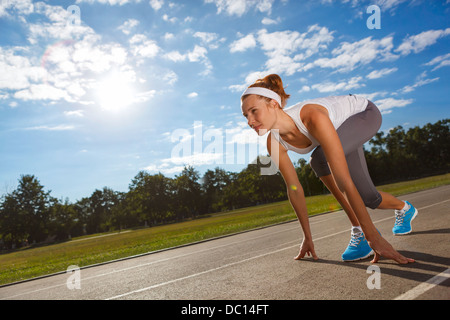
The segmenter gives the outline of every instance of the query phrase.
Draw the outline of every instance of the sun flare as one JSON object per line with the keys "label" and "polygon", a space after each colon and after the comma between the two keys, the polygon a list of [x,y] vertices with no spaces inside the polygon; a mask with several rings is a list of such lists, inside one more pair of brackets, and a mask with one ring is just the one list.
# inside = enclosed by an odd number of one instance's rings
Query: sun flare
{"label": "sun flare", "polygon": [[133,101],[134,97],[134,91],[129,81],[119,74],[114,74],[99,82],[98,86],[96,90],[99,103],[102,109],[108,111],[114,112],[118,112],[124,109],[130,105]]}

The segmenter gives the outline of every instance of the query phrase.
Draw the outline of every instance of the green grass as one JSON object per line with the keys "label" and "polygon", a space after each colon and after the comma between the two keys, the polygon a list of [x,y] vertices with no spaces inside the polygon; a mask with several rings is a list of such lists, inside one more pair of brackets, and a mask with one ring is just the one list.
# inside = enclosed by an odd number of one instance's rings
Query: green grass
{"label": "green grass", "polygon": [[[51,245],[32,248],[24,248],[13,252],[0,255],[0,285],[66,270],[69,265],[76,265],[80,267],[158,250],[260,227],[297,219],[288,201],[282,202],[235,210],[206,217],[178,223],[136,230],[128,230],[118,233],[100,234],[75,238],[70,241]],[[450,184],[450,174],[380,186],[379,190],[386,191],[396,196],[444,185]],[[311,215],[340,209],[339,203],[330,195],[307,197],[308,212]]]}

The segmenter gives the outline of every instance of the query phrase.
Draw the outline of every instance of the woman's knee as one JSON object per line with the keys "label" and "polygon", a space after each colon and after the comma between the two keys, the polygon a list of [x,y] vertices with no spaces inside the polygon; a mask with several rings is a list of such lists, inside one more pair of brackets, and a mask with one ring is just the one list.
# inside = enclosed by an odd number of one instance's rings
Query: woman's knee
{"label": "woman's knee", "polygon": [[373,192],[369,194],[362,194],[361,196],[364,203],[366,207],[371,208],[369,209],[374,209],[378,208],[382,201],[382,197],[380,193],[377,191],[378,192]]}
{"label": "woman's knee", "polygon": [[331,173],[325,156],[323,152],[319,146],[313,153],[311,156],[310,165],[312,169],[315,173],[317,177],[320,177],[328,175]]}

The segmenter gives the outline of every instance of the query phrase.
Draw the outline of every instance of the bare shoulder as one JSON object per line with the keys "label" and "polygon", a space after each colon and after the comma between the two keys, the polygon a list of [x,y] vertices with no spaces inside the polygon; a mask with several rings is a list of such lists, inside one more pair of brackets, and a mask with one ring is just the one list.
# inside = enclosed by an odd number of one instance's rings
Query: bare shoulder
{"label": "bare shoulder", "polygon": [[305,104],[300,112],[300,116],[305,126],[309,129],[309,125],[310,126],[314,125],[314,123],[321,120],[325,118],[329,118],[328,110],[324,107],[320,105],[316,104]]}
{"label": "bare shoulder", "polygon": [[302,115],[308,116],[306,115],[324,114],[328,116],[328,111],[324,106],[317,104],[305,104],[301,110],[301,115],[304,116]]}

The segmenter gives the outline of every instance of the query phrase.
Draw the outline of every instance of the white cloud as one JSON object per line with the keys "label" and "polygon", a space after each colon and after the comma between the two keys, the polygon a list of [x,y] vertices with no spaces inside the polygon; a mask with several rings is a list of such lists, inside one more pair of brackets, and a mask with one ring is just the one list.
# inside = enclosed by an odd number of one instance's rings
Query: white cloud
{"label": "white cloud", "polygon": [[[66,25],[68,11],[60,6],[51,6],[43,2],[36,2],[34,6],[34,12],[39,19],[34,19],[35,22],[26,24],[28,31],[27,35],[30,45],[26,47],[15,47],[7,49],[0,47],[0,89],[11,90],[10,96],[15,99],[28,100],[44,100],[55,101],[64,100],[68,102],[86,105],[95,102],[81,100],[87,93],[91,93],[98,81],[98,76],[117,68],[128,80],[136,79],[136,73],[128,63],[128,49],[116,43],[102,43],[102,38],[89,27],[81,25]],[[130,44],[131,51],[140,57],[152,57],[157,52],[152,41],[138,35]],[[129,20],[122,26],[123,30],[138,23],[133,20]],[[43,57],[41,52],[42,47],[46,48]]]}
{"label": "white cloud", "polygon": [[380,70],[375,70],[368,74],[366,77],[370,79],[377,79],[385,76],[397,71],[398,69],[394,67],[395,68],[384,68]]}
{"label": "white cloud", "polygon": [[322,93],[325,92],[337,92],[345,90],[355,89],[366,86],[362,82],[363,78],[360,76],[355,76],[357,77],[353,77],[347,81],[336,82],[338,83],[328,81],[323,83],[317,84],[312,85],[311,88],[318,91]]}
{"label": "white cloud", "polygon": [[258,32],[258,40],[266,54],[269,58],[266,62],[267,73],[285,73],[291,75],[300,70],[304,65],[299,62],[308,58],[319,51],[327,49],[328,44],[333,40],[332,32],[325,27],[321,27],[317,25],[311,25],[305,33],[300,33],[296,31],[280,31],[269,33],[264,28]]}
{"label": "white cloud", "polygon": [[40,21],[37,23],[27,23],[29,31],[28,36],[28,41],[32,44],[37,44],[40,40],[47,41],[50,39],[61,40],[65,40],[70,39],[74,40],[79,40],[88,36],[92,37],[101,38],[95,34],[94,30],[80,22],[79,24],[69,24],[70,13],[65,8],[58,6],[52,6],[42,2],[37,2],[35,5],[35,13],[45,16],[50,21]]}
{"label": "white cloud", "polygon": [[187,55],[182,54],[178,51],[172,51],[165,54],[164,57],[174,62],[186,61]]}
{"label": "white cloud", "polygon": [[211,164],[219,162],[219,163],[223,163],[223,153],[208,153],[202,152],[200,153],[196,153],[189,155],[178,157],[172,157],[168,159],[164,159],[163,162],[164,163],[179,165],[185,165],[198,166]]}
{"label": "white cloud", "polygon": [[228,88],[233,92],[238,92],[242,93],[249,85],[253,83],[258,79],[260,79],[264,77],[264,72],[260,72],[259,71],[255,72],[251,72],[247,75],[245,79],[244,84],[236,85],[230,85]]}
{"label": "white cloud", "polygon": [[167,82],[170,86],[171,85],[175,84],[178,80],[178,75],[173,71],[169,71],[163,76],[163,80]]}
{"label": "white cloud", "polygon": [[162,7],[164,3],[164,1],[162,0],[150,0],[150,6],[156,11],[160,10]]}
{"label": "white cloud", "polygon": [[424,65],[428,66],[430,66],[437,65],[431,70],[433,71],[446,66],[450,66],[450,53],[447,54],[439,56],[436,57],[429,62]]}
{"label": "white cloud", "polygon": [[348,72],[353,70],[360,66],[368,64],[376,60],[381,61],[391,61],[399,58],[391,52],[393,48],[393,36],[388,36],[380,40],[369,37],[363,39],[352,43],[344,42],[332,51],[333,58],[320,58],[305,66],[304,70],[308,70],[313,67],[316,66],[323,68],[327,68],[336,69],[340,72]]}
{"label": "white cloud", "polygon": [[74,110],[72,111],[64,111],[64,115],[68,116],[69,117],[84,117],[84,110]]}
{"label": "white cloud", "polygon": [[317,25],[313,25],[308,27],[307,31],[303,33],[288,30],[284,31],[278,31],[270,33],[265,29],[258,31],[256,40],[260,44],[262,49],[268,58],[265,64],[265,70],[256,72],[250,72],[246,77],[244,84],[230,85],[229,89],[235,92],[244,90],[246,86],[265,75],[271,73],[292,75],[300,71],[304,71],[305,67],[304,60],[319,52],[327,49],[329,44],[334,40],[333,33],[325,27],[321,27]]}
{"label": "white cloud", "polygon": [[164,21],[172,23],[175,23],[177,20],[177,18],[175,17],[170,18],[167,14],[164,14],[162,17]]}
{"label": "white cloud", "polygon": [[[311,25],[305,33],[300,33],[296,31],[278,31],[270,33],[265,29],[260,30],[257,35],[257,40],[260,44],[262,49],[268,57],[268,59],[265,64],[266,69],[263,73],[273,73],[291,75],[301,70],[305,66],[302,61],[323,50],[327,49],[328,45],[333,39],[332,33],[325,27],[321,27],[317,25]],[[252,35],[248,35],[232,44],[232,51],[244,50],[253,46],[253,42]]]}
{"label": "white cloud", "polygon": [[379,108],[382,113],[387,114],[391,112],[392,112],[392,108],[400,107],[404,107],[410,104],[415,100],[411,99],[402,99],[388,98],[384,98],[386,99],[382,99],[374,101],[374,104]]}
{"label": "white cloud", "polygon": [[303,85],[301,89],[300,88],[299,93],[305,92],[309,92],[311,89],[311,87],[307,85]]}
{"label": "white cloud", "polygon": [[24,50],[20,48],[8,49],[5,50],[0,47],[0,89],[18,90],[27,88],[32,82],[38,82],[44,80],[47,74],[46,70],[40,66],[33,66],[29,58],[17,54]]}
{"label": "white cloud", "polygon": [[122,5],[133,2],[140,2],[140,0],[77,0],[76,3],[80,3],[85,2],[90,4],[95,3],[97,2],[101,4],[116,5],[122,6]]}
{"label": "white cloud", "polygon": [[194,37],[200,38],[203,42],[208,43],[209,43],[217,39],[218,38],[218,34],[217,33],[201,32],[196,32],[194,35]]}
{"label": "white cloud", "polygon": [[197,92],[192,92],[187,95],[189,99],[190,98],[195,98],[199,95],[198,94]]}
{"label": "white cloud", "polygon": [[412,52],[417,53],[421,52],[427,47],[432,45],[436,43],[439,38],[444,37],[450,34],[450,28],[446,28],[445,30],[431,30],[422,32],[422,33],[405,38],[402,43],[395,51],[399,52],[403,55],[406,55]]}
{"label": "white cloud", "polygon": [[34,9],[34,6],[31,0],[8,0],[6,1],[1,1],[0,4],[0,17],[5,16],[10,16],[9,12],[11,11],[15,11],[18,15],[27,15],[32,13]]}
{"label": "white cloud", "polygon": [[281,19],[279,18],[276,19],[276,20],[265,17],[265,18],[262,19],[261,23],[264,25],[272,25],[277,24],[279,23]]}
{"label": "white cloud", "polygon": [[72,125],[57,125],[55,126],[38,126],[25,128],[25,130],[48,131],[66,131],[75,129],[76,128]]}
{"label": "white cloud", "polygon": [[240,39],[233,42],[230,46],[230,51],[231,53],[238,52],[243,52],[249,49],[256,47],[256,41],[252,33]]}
{"label": "white cloud", "polygon": [[148,90],[148,91],[136,93],[133,98],[133,102],[136,103],[141,103],[149,101],[152,98],[157,94],[156,90]]}
{"label": "white cloud", "polygon": [[199,75],[209,75],[212,71],[213,67],[207,56],[208,50],[204,47],[196,45],[193,49],[184,54],[183,54],[178,51],[172,51],[164,55],[164,59],[165,58],[174,62],[181,62],[185,61],[194,62],[199,62],[203,64],[205,68]]}
{"label": "white cloud", "polygon": [[[392,12],[402,3],[406,1],[407,0],[371,0],[367,1],[359,0],[338,0],[340,2],[344,4],[350,3],[352,7],[364,6],[364,5],[368,6],[374,4],[380,7],[383,12],[387,10],[389,10]],[[323,4],[331,4],[337,0],[319,0]]]}
{"label": "white cloud", "polygon": [[128,35],[132,32],[130,31],[135,28],[140,23],[138,20],[134,19],[129,19],[126,21],[120,26],[117,28],[120,30],[125,34]]}
{"label": "white cloud", "polygon": [[400,90],[403,93],[408,93],[413,91],[418,87],[434,82],[439,80],[439,77],[438,77],[431,79],[430,78],[426,79],[427,74],[425,73],[427,72],[423,72],[418,78],[417,76],[416,82],[412,85],[408,85],[404,87],[404,88]]}
{"label": "white cloud", "polygon": [[207,52],[207,49],[201,46],[197,45],[195,45],[194,49],[190,51],[189,50],[186,54],[182,54],[178,51],[172,51],[164,55],[165,57],[166,58],[172,61],[177,62],[188,60],[191,62],[197,62],[208,57],[206,56]]}
{"label": "white cloud", "polygon": [[382,10],[394,9],[400,5],[402,3],[406,1],[407,0],[378,0],[373,3],[381,7]]}
{"label": "white cloud", "polygon": [[18,99],[27,100],[59,100],[63,99],[69,102],[73,102],[73,100],[66,91],[47,84],[32,84],[29,88],[22,90],[18,91],[14,94],[14,98]]}
{"label": "white cloud", "polygon": [[194,37],[201,39],[202,43],[208,46],[208,48],[212,49],[216,49],[219,47],[220,43],[222,43],[227,39],[225,38],[219,38],[219,36],[217,33],[201,32],[194,32]]}
{"label": "white cloud", "polygon": [[168,164],[165,163],[157,165],[156,164],[152,164],[141,169],[152,172],[161,172],[161,173],[166,175],[170,175],[182,172],[182,171],[184,168],[184,166],[176,166],[170,167]]}
{"label": "white cloud", "polygon": [[289,76],[295,73],[300,70],[303,65],[303,63],[298,62],[293,58],[289,56],[283,55],[275,56],[267,60],[265,65],[267,69],[267,73],[285,74]]}
{"label": "white cloud", "polygon": [[274,0],[203,0],[207,3],[214,3],[217,7],[217,13],[219,14],[225,11],[229,15],[235,15],[239,17],[246,13],[249,9],[253,8],[263,13],[265,12],[270,14]]}
{"label": "white cloud", "polygon": [[369,100],[372,101],[374,101],[375,98],[379,96],[382,97],[384,97],[389,94],[387,93],[389,92],[383,91],[379,92],[365,93],[358,93],[357,95],[364,97]]}
{"label": "white cloud", "polygon": [[168,41],[169,40],[170,40],[174,38],[174,34],[172,33],[166,32],[164,36],[164,40]]}
{"label": "white cloud", "polygon": [[191,51],[187,53],[187,56],[190,62],[196,62],[202,59],[204,59],[206,58],[207,50],[206,48],[196,45],[195,45],[194,49]]}
{"label": "white cloud", "polygon": [[130,44],[131,52],[132,50],[133,55],[138,56],[145,58],[152,58],[156,56],[161,50],[160,48],[155,41],[148,39],[145,35],[141,34],[136,34],[129,40]]}
{"label": "white cloud", "polygon": [[[71,51],[71,59],[76,65],[77,70],[83,72],[89,72],[102,73],[108,71],[114,66],[120,66],[124,64],[127,58],[127,50],[118,44],[100,44],[96,42],[92,42],[87,40],[77,42],[69,48]],[[139,55],[139,46],[133,46],[134,53]],[[55,68],[60,68],[60,65],[56,65]]]}

